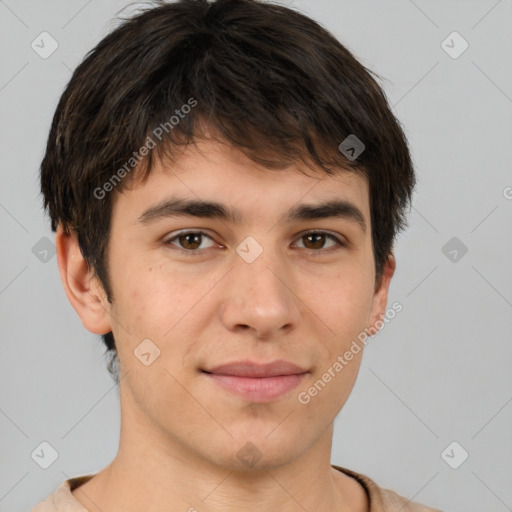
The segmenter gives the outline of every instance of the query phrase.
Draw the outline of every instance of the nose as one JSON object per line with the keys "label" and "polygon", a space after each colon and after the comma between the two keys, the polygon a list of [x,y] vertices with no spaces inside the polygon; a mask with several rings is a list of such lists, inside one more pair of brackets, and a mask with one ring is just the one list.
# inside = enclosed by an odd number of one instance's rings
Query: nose
{"label": "nose", "polygon": [[249,263],[241,257],[236,256],[233,269],[226,276],[229,280],[225,290],[225,294],[221,309],[221,321],[229,331],[250,331],[258,338],[270,338],[274,335],[278,335],[297,326],[300,318],[299,301],[294,292],[293,278],[281,261],[278,255],[266,247],[261,254],[253,261]]}

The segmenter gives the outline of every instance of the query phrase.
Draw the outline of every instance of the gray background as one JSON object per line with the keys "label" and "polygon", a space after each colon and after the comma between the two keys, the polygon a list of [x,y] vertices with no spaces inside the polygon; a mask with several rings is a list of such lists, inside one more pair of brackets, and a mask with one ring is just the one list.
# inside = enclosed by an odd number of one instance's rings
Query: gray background
{"label": "gray background", "polygon": [[[512,4],[511,0],[451,1],[373,1],[294,0],[293,5],[329,28],[363,63],[387,79],[381,83],[409,139],[419,179],[408,230],[398,238],[396,271],[388,303],[398,300],[404,309],[369,342],[354,392],[336,420],[332,462],[360,472],[412,499],[453,512],[512,511],[512,228],[511,130],[512,126]],[[100,338],[86,331],[64,294],[53,253],[44,254],[43,236],[55,241],[43,212],[38,187],[38,170],[54,108],[72,71],[88,50],[114,27],[113,16],[128,3],[123,0],[24,1],[0,0],[0,111],[1,115],[0,260],[0,308],[2,335],[0,362],[0,511],[25,512],[52,492],[64,479],[101,470],[116,455],[119,432],[118,390],[107,372]],[[60,46],[48,59],[42,59],[30,46],[42,31],[48,31]],[[58,452],[58,459],[47,469],[42,469],[30,455],[45,440]],[[452,58],[440,44],[455,30],[470,44],[458,58]],[[463,448],[470,456],[455,470],[441,456],[453,440],[460,444],[447,452],[452,464],[460,463]],[[456,236],[457,259],[443,246]],[[461,49],[460,41],[454,40],[451,52]],[[461,243],[469,250],[461,257]]]}

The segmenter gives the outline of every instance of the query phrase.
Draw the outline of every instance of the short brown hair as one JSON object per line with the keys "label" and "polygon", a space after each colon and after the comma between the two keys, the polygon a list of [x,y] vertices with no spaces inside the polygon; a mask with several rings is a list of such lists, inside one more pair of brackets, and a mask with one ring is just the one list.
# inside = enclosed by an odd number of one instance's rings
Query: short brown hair
{"label": "short brown hair", "polygon": [[[277,170],[299,161],[318,166],[331,175],[341,168],[355,172],[367,178],[369,185],[373,250],[377,287],[397,233],[406,227],[405,209],[411,201],[415,178],[407,140],[371,70],[367,69],[329,31],[296,10],[261,0],[179,0],[172,3],[159,2],[124,21],[88,53],[71,77],[55,112],[41,169],[41,189],[54,232],[60,223],[66,233],[76,232],[82,255],[103,286],[109,301],[114,300],[106,266],[113,193],[121,193],[136,175],[143,182],[151,172],[153,157],[171,157],[178,145],[192,143],[202,135],[204,125],[220,139],[234,145],[255,162]],[[337,147],[350,136],[364,143],[364,150],[354,160]],[[109,373],[119,382],[112,365],[118,362],[114,338],[111,332],[102,336],[110,356]],[[149,149],[148,137],[156,143]]]}

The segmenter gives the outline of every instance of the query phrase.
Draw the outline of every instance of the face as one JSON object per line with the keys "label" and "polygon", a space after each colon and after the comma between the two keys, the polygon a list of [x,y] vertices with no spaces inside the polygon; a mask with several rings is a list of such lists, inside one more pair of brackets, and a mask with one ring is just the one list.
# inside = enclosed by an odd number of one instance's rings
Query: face
{"label": "face", "polygon": [[[293,460],[311,449],[333,422],[354,386],[363,350],[352,354],[350,361],[343,357],[359,334],[382,317],[386,304],[389,279],[375,292],[368,186],[366,179],[344,171],[333,177],[317,171],[304,175],[296,167],[275,171],[262,168],[228,145],[201,141],[197,147],[189,146],[173,164],[157,163],[146,182],[114,196],[108,262],[114,301],[109,306],[109,321],[119,350],[123,407],[130,409],[130,417],[165,446],[176,446],[211,463],[233,469],[251,463],[263,468]],[[266,364],[278,360],[289,361],[301,369],[301,375],[268,378],[214,376],[206,372],[220,365],[243,361]],[[221,208],[201,207],[178,213],[176,206],[161,207],[167,200],[215,202],[236,213],[235,218],[220,215]],[[331,201],[350,203],[351,207],[333,207],[330,216],[323,211],[298,207],[313,207]]]}

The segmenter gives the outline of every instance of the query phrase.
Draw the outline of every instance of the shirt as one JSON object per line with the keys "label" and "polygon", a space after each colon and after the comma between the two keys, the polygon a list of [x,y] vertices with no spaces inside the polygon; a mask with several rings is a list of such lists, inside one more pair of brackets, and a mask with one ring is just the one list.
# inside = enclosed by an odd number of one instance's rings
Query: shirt
{"label": "shirt", "polygon": [[[332,467],[356,479],[363,487],[367,493],[369,504],[369,508],[368,512],[442,512],[441,510],[429,507],[416,502],[411,501],[389,489],[382,488],[376,484],[373,480],[366,476],[336,465],[332,465]],[[43,501],[37,503],[31,512],[88,512],[72,495],[71,491],[93,478],[96,474],[91,474],[69,479],[60,484],[55,491]]]}

